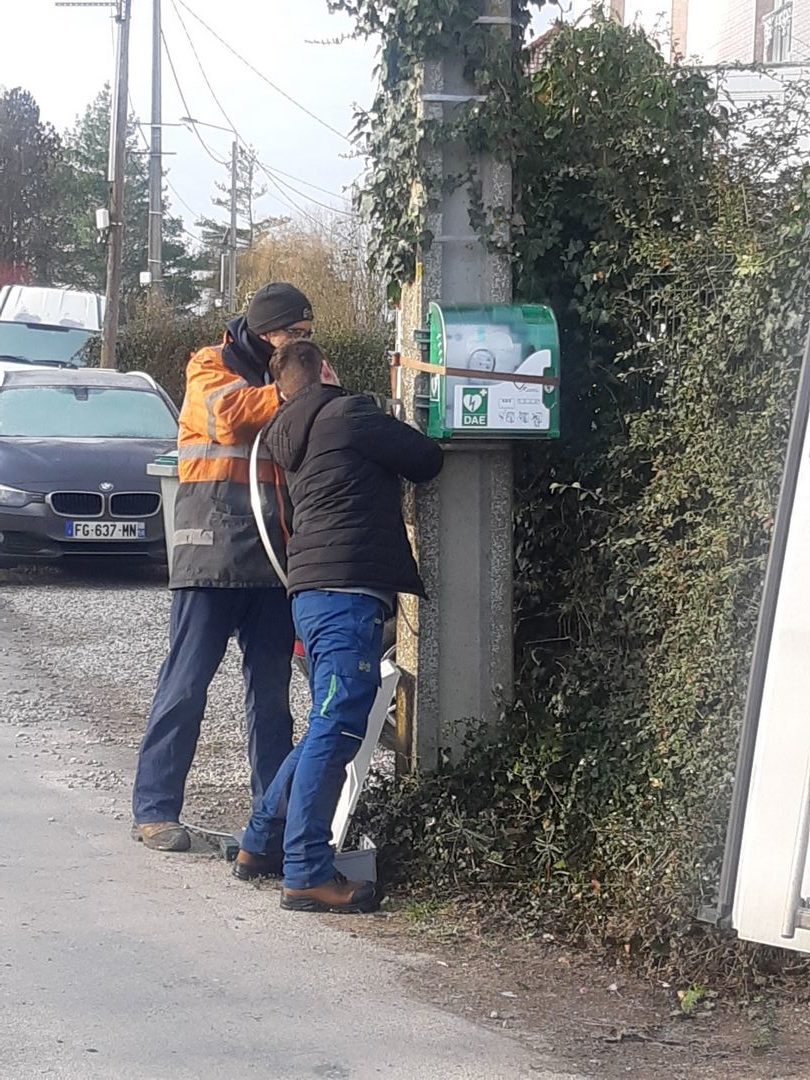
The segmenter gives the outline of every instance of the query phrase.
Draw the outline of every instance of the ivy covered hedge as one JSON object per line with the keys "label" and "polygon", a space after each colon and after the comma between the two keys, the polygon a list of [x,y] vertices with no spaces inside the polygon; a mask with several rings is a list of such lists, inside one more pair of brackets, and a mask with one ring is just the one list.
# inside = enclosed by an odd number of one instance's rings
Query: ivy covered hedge
{"label": "ivy covered hedge", "polygon": [[[504,131],[478,130],[512,158],[520,213],[514,231],[517,296],[553,304],[563,340],[562,439],[517,450],[516,564],[519,701],[506,713],[498,739],[473,745],[464,762],[435,776],[380,784],[366,801],[361,825],[384,843],[388,874],[447,894],[483,898],[485,908],[517,913],[524,928],[551,928],[601,941],[651,968],[662,967],[693,979],[761,979],[781,962],[778,954],[742,945],[695,922],[696,908],[712,898],[719,868],[750,655],[807,313],[810,260],[809,171],[788,154],[805,88],[753,115],[729,112],[701,73],[668,66],[642,32],[599,20],[587,29],[560,29],[530,87],[515,75]],[[445,9],[474,18],[477,5],[461,0],[414,5],[403,1],[362,8],[434,11],[439,35]],[[377,154],[365,202],[372,207],[392,165]],[[387,53],[408,53],[408,44],[386,42]],[[408,264],[389,250],[389,268]]]}

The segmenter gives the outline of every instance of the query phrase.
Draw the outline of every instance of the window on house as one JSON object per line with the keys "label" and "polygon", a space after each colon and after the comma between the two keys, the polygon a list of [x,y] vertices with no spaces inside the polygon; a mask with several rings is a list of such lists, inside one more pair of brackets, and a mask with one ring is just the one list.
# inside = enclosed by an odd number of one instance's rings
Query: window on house
{"label": "window on house", "polygon": [[785,0],[777,5],[773,11],[763,18],[765,57],[766,61],[772,63],[785,62],[791,60],[793,13],[793,0]]}

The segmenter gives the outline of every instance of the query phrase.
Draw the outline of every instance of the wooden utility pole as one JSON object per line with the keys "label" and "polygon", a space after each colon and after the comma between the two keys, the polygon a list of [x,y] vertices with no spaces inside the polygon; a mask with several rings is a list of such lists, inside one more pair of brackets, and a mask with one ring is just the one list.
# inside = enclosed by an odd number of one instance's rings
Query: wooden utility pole
{"label": "wooden utility pole", "polygon": [[128,110],[129,31],[130,27],[130,0],[118,0],[115,17],[117,28],[116,73],[112,106],[110,152],[108,179],[111,185],[110,204],[110,223],[106,288],[106,299],[102,339],[100,366],[113,369],[116,365],[116,347],[119,320],[121,285],[121,270],[124,235],[124,189]]}
{"label": "wooden utility pole", "polygon": [[152,82],[150,156],[149,167],[149,201],[148,268],[150,287],[157,292],[162,288],[163,268],[162,241],[163,208],[162,173],[162,97],[161,74],[162,47],[161,30],[161,0],[153,0]]}

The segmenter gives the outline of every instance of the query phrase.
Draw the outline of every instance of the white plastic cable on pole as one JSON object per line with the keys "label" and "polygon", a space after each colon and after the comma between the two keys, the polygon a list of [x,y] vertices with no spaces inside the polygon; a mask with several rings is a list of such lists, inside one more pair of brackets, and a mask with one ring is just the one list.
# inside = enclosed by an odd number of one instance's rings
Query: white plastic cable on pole
{"label": "white plastic cable on pole", "polygon": [[399,669],[387,659],[381,662],[380,685],[368,719],[366,732],[356,756],[346,767],[346,777],[332,823],[332,842],[338,852],[342,851],[353,815],[372,763],[372,759],[387,719],[389,709],[398,685],[400,674]]}
{"label": "white plastic cable on pole", "polygon": [[[332,842],[337,853],[342,853],[351,820],[361,791],[365,783],[381,732],[386,723],[400,675],[399,670],[387,656],[382,659],[380,685],[368,721],[366,732],[356,756],[346,767],[346,777],[332,823]],[[271,541],[263,511],[258,473],[259,456],[264,436],[269,425],[265,425],[254,440],[249,461],[249,483],[251,507],[263,547],[282,585],[286,588],[288,583],[286,574]],[[376,879],[375,863],[363,871]],[[351,857],[357,853],[344,853]]]}
{"label": "white plastic cable on pole", "polygon": [[283,587],[286,588],[288,584],[287,576],[273,547],[267,527],[263,511],[258,474],[259,453],[264,435],[269,425],[265,425],[255,438],[252,448],[249,463],[249,485],[251,506],[261,541],[267,555]]}

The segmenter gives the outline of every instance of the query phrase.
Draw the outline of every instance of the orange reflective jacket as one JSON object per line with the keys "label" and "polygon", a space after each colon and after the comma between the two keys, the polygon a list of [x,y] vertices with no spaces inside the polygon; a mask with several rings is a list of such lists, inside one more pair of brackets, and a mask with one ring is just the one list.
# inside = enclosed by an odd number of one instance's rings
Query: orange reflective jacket
{"label": "orange reflective jacket", "polygon": [[[227,365],[225,352],[231,340],[227,333],[222,345],[202,349],[191,358],[187,368],[186,392],[180,415],[178,446],[180,482],[175,509],[174,550],[169,587],[254,587],[280,584],[261,544],[249,500],[249,457],[255,436],[274,416],[280,405],[277,388],[271,384],[254,384]],[[261,483],[265,516],[276,551],[283,557],[289,517],[284,473],[261,451],[258,474]]]}
{"label": "orange reflective jacket", "polygon": [[221,480],[231,480],[241,483],[248,483],[248,459],[253,440],[258,432],[275,414],[279,407],[279,396],[275,385],[253,386],[223,363],[223,346],[204,348],[192,357],[188,365],[186,392],[180,415],[178,440],[180,481],[184,483]]}

